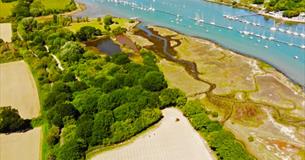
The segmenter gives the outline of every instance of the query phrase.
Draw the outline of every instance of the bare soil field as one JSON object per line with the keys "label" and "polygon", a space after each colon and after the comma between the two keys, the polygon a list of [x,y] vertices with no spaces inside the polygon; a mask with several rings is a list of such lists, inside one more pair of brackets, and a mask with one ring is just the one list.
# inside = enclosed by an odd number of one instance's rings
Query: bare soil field
{"label": "bare soil field", "polygon": [[6,42],[11,42],[12,34],[12,32],[11,23],[0,23],[0,39],[4,40]]}
{"label": "bare soil field", "polygon": [[18,110],[21,117],[29,119],[39,116],[40,108],[38,93],[35,83],[35,81],[29,68],[24,61],[18,61],[16,62],[7,63],[3,64],[0,64],[0,106],[10,106],[14,107]]}
{"label": "bare soil field", "polygon": [[40,158],[40,146],[41,132],[41,128],[35,128],[35,129],[28,131],[24,133],[15,133],[7,135],[1,134],[0,135],[0,159],[3,160],[39,160]]}
{"label": "bare soil field", "polygon": [[189,122],[178,109],[172,108],[167,108],[162,111],[164,117],[161,121],[159,125],[154,129],[150,130],[137,138],[132,142],[117,148],[97,154],[90,159],[95,160],[188,160],[186,159],[195,160],[214,160],[213,156],[210,152],[210,150],[206,143],[197,132],[193,128]]}

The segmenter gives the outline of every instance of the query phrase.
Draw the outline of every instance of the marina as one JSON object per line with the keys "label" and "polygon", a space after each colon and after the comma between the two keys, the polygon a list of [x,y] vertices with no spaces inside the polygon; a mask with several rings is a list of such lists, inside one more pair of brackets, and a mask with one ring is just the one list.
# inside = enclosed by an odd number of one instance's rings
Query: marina
{"label": "marina", "polygon": [[[157,25],[171,28],[185,34],[196,36],[211,40],[225,47],[243,54],[263,60],[272,65],[296,82],[302,85],[305,84],[305,77],[301,73],[305,73],[305,24],[294,25],[278,24],[274,21],[270,19],[266,19],[262,16],[245,10],[220,5],[198,0],[186,1],[171,0],[167,1],[153,0],[143,0],[145,1],[133,0],[78,0],[83,3],[88,3],[89,9],[75,16],[85,16],[96,17],[104,14],[112,14],[116,16],[137,18],[147,25]],[[90,9],[90,5],[95,6]]]}

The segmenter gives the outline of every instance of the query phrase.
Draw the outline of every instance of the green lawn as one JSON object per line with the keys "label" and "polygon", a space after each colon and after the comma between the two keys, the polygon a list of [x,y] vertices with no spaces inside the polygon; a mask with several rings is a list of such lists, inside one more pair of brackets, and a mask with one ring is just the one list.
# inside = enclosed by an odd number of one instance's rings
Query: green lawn
{"label": "green lawn", "polygon": [[64,9],[66,5],[67,6],[70,2],[70,0],[41,0],[43,4],[45,7],[45,9]]}
{"label": "green lawn", "polygon": [[0,0],[0,17],[4,17],[12,15],[11,14],[12,9],[17,2],[18,1],[7,3],[3,3],[2,0]]}
{"label": "green lawn", "polygon": [[[103,23],[103,18],[101,22],[98,22],[97,19],[93,19],[91,20],[89,21],[91,22],[83,22],[77,23],[73,23],[68,27],[67,28],[74,32],[75,32],[79,31],[81,27],[87,26],[91,26],[101,30],[101,31],[105,31]],[[128,28],[128,27],[130,24],[128,19],[120,18],[113,18],[113,21],[119,23],[117,24],[113,24],[111,25],[111,29],[112,29],[116,28],[120,26],[123,27]]]}

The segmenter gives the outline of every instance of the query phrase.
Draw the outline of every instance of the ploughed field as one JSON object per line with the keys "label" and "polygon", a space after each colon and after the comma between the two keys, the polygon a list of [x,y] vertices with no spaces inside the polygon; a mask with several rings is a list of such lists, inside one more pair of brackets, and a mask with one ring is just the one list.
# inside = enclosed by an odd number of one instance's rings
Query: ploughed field
{"label": "ploughed field", "polygon": [[[15,62],[0,64],[0,106],[11,106],[16,108],[19,112],[22,118],[29,119],[34,118],[39,116],[40,108],[39,100],[37,90],[34,79],[28,66],[23,60]],[[35,129],[22,133],[13,133],[8,135],[0,134],[0,160],[14,160],[27,159],[36,160],[40,159],[40,148],[41,132],[41,128],[35,128]]]}
{"label": "ploughed field", "polygon": [[204,159],[207,160],[211,160],[215,159],[211,153],[209,148],[206,143],[197,132],[191,125],[187,119],[183,116],[182,112],[175,108],[168,108],[163,110],[162,109],[163,118],[155,127],[136,137],[130,142],[124,142],[126,143],[111,150],[105,151],[101,153],[97,153],[90,158],[93,160],[127,160],[158,160],[165,159],[186,160],[184,159],[200,160]]}
{"label": "ploughed field", "polygon": [[35,128],[35,129],[28,131],[24,133],[13,133],[8,135],[0,134],[0,159],[3,160],[22,160],[20,159],[27,160],[39,160],[40,158],[40,146],[41,132],[41,128]]}
{"label": "ploughed field", "polygon": [[8,63],[0,64],[0,106],[10,106],[14,107],[18,110],[21,117],[23,118],[30,119],[39,116],[40,111],[40,107],[38,94],[34,79],[28,66],[24,61],[19,61],[15,62]]}
{"label": "ploughed field", "polygon": [[11,23],[0,23],[0,39],[4,40],[6,42],[11,42],[12,34]]}

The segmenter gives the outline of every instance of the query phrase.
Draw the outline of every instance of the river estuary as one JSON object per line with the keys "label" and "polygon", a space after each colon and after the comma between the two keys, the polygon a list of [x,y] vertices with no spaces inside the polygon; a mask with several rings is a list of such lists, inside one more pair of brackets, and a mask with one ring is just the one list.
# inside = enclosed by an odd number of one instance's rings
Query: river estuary
{"label": "river estuary", "polygon": [[75,15],[76,16],[83,16],[96,17],[107,14],[117,16],[130,18],[135,17],[139,19],[146,25],[156,25],[170,28],[185,34],[199,37],[211,40],[225,47],[242,54],[260,59],[272,65],[291,79],[301,85],[305,85],[305,24],[292,25],[280,24],[276,24],[273,19],[268,19],[249,11],[199,0],[119,0],[77,0],[80,2],[86,4],[87,8],[86,10]]}

